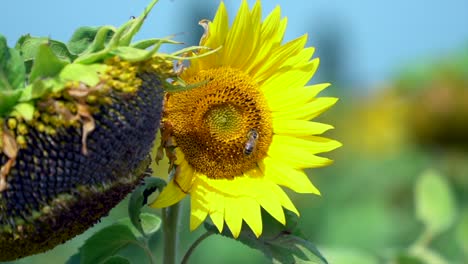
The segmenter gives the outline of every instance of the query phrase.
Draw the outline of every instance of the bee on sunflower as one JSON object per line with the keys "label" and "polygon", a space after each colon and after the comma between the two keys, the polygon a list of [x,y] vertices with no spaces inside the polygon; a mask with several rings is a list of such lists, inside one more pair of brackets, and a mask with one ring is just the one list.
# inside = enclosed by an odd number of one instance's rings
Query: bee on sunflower
{"label": "bee on sunflower", "polygon": [[286,222],[283,207],[299,215],[298,211],[280,185],[299,193],[321,194],[309,179],[303,169],[327,166],[333,162],[316,154],[330,151],[342,145],[337,141],[317,136],[334,127],[330,125],[310,121],[334,105],[338,99],[327,97],[316,97],[319,92],[328,87],[328,83],[307,85],[319,66],[319,58],[312,59],[314,47],[305,48],[307,34],[284,44],[283,39],[287,23],[286,18],[281,19],[280,8],[276,8],[262,21],[261,2],[257,2],[251,10],[244,0],[233,22],[229,27],[227,11],[222,1],[213,21],[201,20],[200,24],[205,30],[199,45],[220,51],[203,57],[205,51],[199,50],[198,56],[180,76],[187,84],[202,84],[198,89],[166,94],[162,122],[162,146],[167,147],[166,154],[171,157],[177,171],[152,206],[158,208],[164,208],[177,203],[189,194],[191,203],[190,229],[194,230],[209,216],[220,233],[226,224],[234,237],[238,237],[244,221],[258,238],[262,233],[261,207],[282,224]]}

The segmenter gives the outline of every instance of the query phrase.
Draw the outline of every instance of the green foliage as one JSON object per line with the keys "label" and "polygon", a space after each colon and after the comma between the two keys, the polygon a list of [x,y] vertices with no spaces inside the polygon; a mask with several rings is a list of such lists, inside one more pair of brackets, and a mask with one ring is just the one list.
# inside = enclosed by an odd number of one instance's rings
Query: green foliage
{"label": "green foliage", "polygon": [[91,86],[96,85],[99,81],[99,72],[103,71],[104,66],[102,62],[109,57],[118,56],[127,61],[135,62],[147,59],[156,54],[162,44],[167,43],[178,43],[165,39],[153,39],[143,40],[133,44],[131,42],[151,10],[158,0],[153,0],[139,17],[130,20],[118,28],[112,26],[90,27],[81,27],[76,30],[67,44],[47,37],[35,37],[28,35],[22,36],[17,42],[14,49],[8,48],[4,37],[0,35],[0,116],[9,116],[15,108],[15,115],[22,115],[27,121],[32,118],[30,107],[21,106],[16,108],[17,103],[33,103],[28,106],[35,106],[34,101],[48,93],[59,91],[64,88],[67,81],[79,81]]}
{"label": "green foliage", "polygon": [[465,209],[461,217],[458,225],[456,231],[456,235],[457,241],[460,246],[465,254],[466,258],[468,258],[468,209]]}
{"label": "green foliage", "polygon": [[440,254],[426,247],[425,247],[417,246],[419,247],[415,247],[410,250],[410,256],[414,258],[416,260],[418,260],[425,264],[449,264],[449,262],[443,258]]}
{"label": "green foliage", "polygon": [[419,220],[423,222],[428,230],[434,235],[439,234],[447,230],[454,221],[455,215],[455,201],[451,190],[446,180],[440,175],[434,171],[426,171],[418,180],[415,191],[416,213]]}
{"label": "green foliage", "polygon": [[105,65],[96,63],[96,64],[87,65],[77,64],[70,64],[65,67],[60,73],[60,78],[66,81],[78,81],[86,84],[90,86],[94,86],[98,84],[100,80],[99,77],[98,72],[103,72],[105,68]]}
{"label": "green foliage", "polygon": [[0,116],[1,116],[8,112],[15,104],[17,99],[21,96],[21,92],[19,89],[24,85],[25,79],[25,67],[22,59],[18,51],[14,49],[8,47],[5,37],[2,35],[0,35]]}
{"label": "green foliage", "polygon": [[116,29],[111,26],[91,27],[85,26],[77,29],[73,34],[67,45],[69,49],[73,54],[80,55],[80,54],[89,53],[101,50],[108,44],[112,37],[115,33]]}
{"label": "green foliage", "polygon": [[146,205],[148,197],[154,192],[158,190],[162,190],[165,187],[166,183],[165,181],[159,178],[153,177],[147,177],[144,184],[135,189],[130,198],[128,209],[129,218],[131,222],[140,233],[144,236],[147,234],[143,225],[140,218],[141,212],[142,207]]}
{"label": "green foliage", "polygon": [[147,236],[151,235],[159,230],[161,226],[161,218],[153,214],[145,213],[143,213],[138,216],[138,223],[137,221],[138,227],[133,223],[129,217],[119,220],[118,223],[121,224],[128,226],[134,234],[136,236],[140,236],[142,235],[146,237]]}
{"label": "green foliage", "polygon": [[[296,215],[290,212],[286,212],[287,225],[283,226],[268,214],[263,212],[262,217],[264,226],[262,235],[258,238],[244,225],[238,240],[244,244],[260,251],[273,263],[283,263],[281,264],[291,263],[328,264],[327,260],[323,257],[314,244],[307,240],[296,227],[298,219]],[[211,232],[217,232],[216,226],[206,223],[205,224],[206,229]],[[225,228],[222,233],[223,236],[233,238],[229,230]]]}
{"label": "green foliage", "polygon": [[24,74],[25,70],[23,62],[21,57],[18,51],[7,46],[6,38],[2,35],[0,35],[0,91],[5,90],[14,90],[19,88],[23,85],[24,81]]}
{"label": "green foliage", "polygon": [[139,243],[135,235],[127,225],[121,224],[115,224],[108,227],[104,228],[99,231],[86,241],[84,245],[79,250],[81,256],[80,258],[82,264],[103,263],[108,258],[114,255],[121,249],[131,243]]}
{"label": "green foliage", "polygon": [[395,264],[425,264],[422,260],[417,257],[405,254],[402,254],[396,258]]}
{"label": "green foliage", "polygon": [[378,258],[372,255],[363,252],[358,250],[344,249],[325,249],[324,253],[329,261],[334,264],[378,264],[379,262]]}
{"label": "green foliage", "polygon": [[59,59],[55,54],[47,43],[42,43],[44,44],[39,45],[37,53],[31,71],[29,78],[30,82],[33,82],[38,79],[41,78],[53,77],[59,74],[60,72],[69,62]]}
{"label": "green foliage", "polygon": [[103,264],[129,264],[131,263],[127,258],[120,256],[112,256],[104,261]]}
{"label": "green foliage", "polygon": [[47,37],[33,37],[29,35],[24,35],[16,42],[15,49],[19,51],[26,67],[26,73],[30,73],[32,69],[34,62],[38,55],[39,51],[43,45],[47,45],[56,58],[60,60],[60,61],[71,62],[76,58],[69,50],[67,46],[63,43],[59,41],[51,39]]}
{"label": "green foliage", "polygon": [[125,248],[131,245],[135,245],[144,250],[150,260],[153,261],[153,257],[151,252],[148,247],[149,237],[157,232],[161,226],[161,220],[157,215],[146,213],[141,213],[141,209],[147,202],[148,196],[157,190],[161,190],[166,185],[165,181],[159,178],[151,177],[147,177],[144,184],[136,189],[131,195],[128,207],[129,217],[124,218],[117,221],[112,225],[101,229],[88,239],[79,250],[79,253],[74,255],[68,260],[67,264],[74,264],[78,263],[85,264],[98,263],[107,264],[114,263],[118,264],[123,263],[130,263],[129,260],[121,256],[116,255]]}

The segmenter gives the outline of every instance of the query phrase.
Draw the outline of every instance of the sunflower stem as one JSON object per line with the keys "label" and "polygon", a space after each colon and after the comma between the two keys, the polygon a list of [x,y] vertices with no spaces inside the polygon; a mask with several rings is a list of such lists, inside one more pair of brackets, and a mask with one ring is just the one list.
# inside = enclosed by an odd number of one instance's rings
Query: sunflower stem
{"label": "sunflower stem", "polygon": [[208,231],[199,237],[190,247],[184,256],[182,261],[181,264],[187,264],[190,257],[198,245],[205,239],[213,234],[214,234],[214,232]]}
{"label": "sunflower stem", "polygon": [[178,247],[179,245],[179,231],[178,231],[180,223],[180,216],[179,218],[181,207],[180,202],[173,205],[162,210],[163,226],[164,245],[163,260],[163,264],[176,264]]}

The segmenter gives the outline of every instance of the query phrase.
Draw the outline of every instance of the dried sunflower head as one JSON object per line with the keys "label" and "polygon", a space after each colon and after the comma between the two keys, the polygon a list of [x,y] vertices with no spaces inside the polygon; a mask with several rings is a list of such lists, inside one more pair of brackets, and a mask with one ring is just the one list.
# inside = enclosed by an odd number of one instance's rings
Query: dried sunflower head
{"label": "dried sunflower head", "polygon": [[77,30],[68,45],[46,38],[22,37],[14,49],[7,47],[5,37],[0,37],[0,261],[6,261],[45,251],[79,234],[88,228],[126,196],[145,174],[148,163],[148,156],[159,125],[162,108],[163,88],[171,85],[167,81],[175,76],[172,64],[167,57],[157,52],[160,45],[168,40],[153,39],[132,43],[132,39],[155,2],[140,17],[131,20],[118,29],[110,26],[94,28],[85,27]]}

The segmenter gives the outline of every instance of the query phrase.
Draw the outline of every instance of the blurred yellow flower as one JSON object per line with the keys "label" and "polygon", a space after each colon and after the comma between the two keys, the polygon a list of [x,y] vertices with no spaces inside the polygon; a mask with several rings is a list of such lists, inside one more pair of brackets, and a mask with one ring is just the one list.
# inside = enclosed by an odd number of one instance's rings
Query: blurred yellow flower
{"label": "blurred yellow flower", "polygon": [[324,84],[305,86],[318,68],[319,59],[311,59],[315,48],[304,48],[307,40],[307,34],[283,45],[281,45],[288,20],[281,18],[279,7],[275,8],[265,21],[261,22],[261,5],[258,1],[251,11],[244,0],[233,23],[229,28],[226,9],[222,1],[213,22],[201,21],[206,31],[200,42],[204,46],[214,48],[223,47],[219,52],[194,60],[189,68],[181,76],[189,84],[209,81],[201,87],[183,92],[169,94],[166,99],[164,122],[172,127],[172,139],[175,146],[177,173],[154,203],[153,207],[166,207],[178,202],[189,193],[191,197],[191,209],[190,228],[195,229],[209,216],[221,233],[225,222],[234,237],[239,237],[243,219],[257,237],[262,233],[261,207],[281,223],[286,224],[283,208],[300,214],[280,186],[285,186],[299,193],[310,193],[319,194],[318,190],[309,180],[303,169],[329,165],[332,161],[315,154],[330,151],[342,145],[338,141],[316,136],[333,127],[329,125],[309,121],[328,109],[336,102],[337,98],[315,97],[319,92],[330,85]]}

